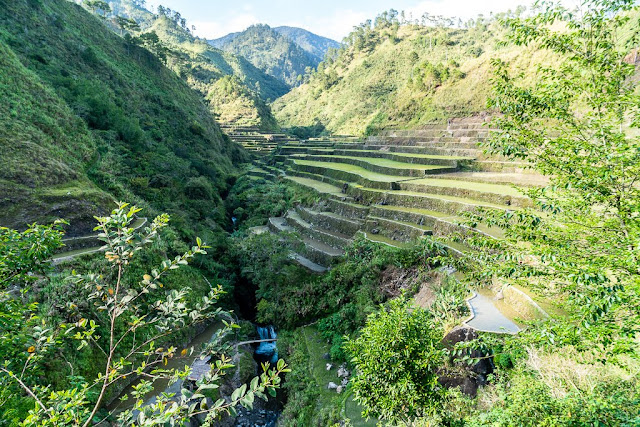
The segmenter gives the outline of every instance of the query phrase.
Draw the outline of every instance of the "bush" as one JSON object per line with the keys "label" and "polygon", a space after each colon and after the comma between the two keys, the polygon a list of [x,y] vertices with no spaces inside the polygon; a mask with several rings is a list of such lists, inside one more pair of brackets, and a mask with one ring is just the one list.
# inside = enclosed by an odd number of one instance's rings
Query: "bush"
{"label": "bush", "polygon": [[351,382],[356,400],[364,406],[363,416],[377,418],[394,423],[410,420],[418,416],[428,415],[436,411],[444,400],[445,392],[437,382],[437,372],[445,361],[445,351],[442,347],[442,332],[432,320],[428,312],[418,308],[412,308],[404,298],[398,298],[368,317],[366,325],[357,338],[346,342],[345,346],[357,373]]}

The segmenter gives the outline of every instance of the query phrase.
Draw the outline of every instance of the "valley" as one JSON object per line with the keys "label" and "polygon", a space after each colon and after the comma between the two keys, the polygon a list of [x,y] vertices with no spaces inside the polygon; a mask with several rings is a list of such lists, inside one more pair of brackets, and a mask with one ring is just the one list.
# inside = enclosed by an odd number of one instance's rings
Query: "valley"
{"label": "valley", "polygon": [[[401,11],[389,9],[361,23],[345,21],[371,11],[371,5],[351,4],[353,15],[328,2],[322,14],[313,6],[215,5],[198,2],[157,4],[146,0],[0,0],[0,295],[0,427],[179,426],[545,426],[636,425],[640,420],[640,193],[638,61],[640,12],[634,1],[586,1],[575,9],[560,2],[499,11],[482,4],[483,15],[462,19],[417,12],[422,3]],[[341,41],[325,37],[343,32]]]}

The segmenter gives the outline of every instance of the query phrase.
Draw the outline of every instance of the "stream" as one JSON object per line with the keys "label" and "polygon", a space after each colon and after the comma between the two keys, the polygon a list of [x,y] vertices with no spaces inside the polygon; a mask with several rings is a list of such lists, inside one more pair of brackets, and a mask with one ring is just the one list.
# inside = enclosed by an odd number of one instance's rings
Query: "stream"
{"label": "stream", "polygon": [[[254,410],[247,410],[243,408],[238,408],[238,416],[233,420],[222,421],[221,425],[230,426],[255,426],[274,427],[281,412],[281,403],[275,399],[271,399],[267,402],[256,399]],[[166,369],[183,369],[187,366],[191,366],[200,356],[202,348],[214,338],[221,325],[216,322],[197,335],[185,348],[194,348],[193,354],[182,357],[175,357],[169,360]],[[137,400],[130,395],[139,381],[134,381],[123,390],[118,397],[105,408],[114,415],[131,408]],[[183,381],[178,381],[170,385],[168,380],[158,380],[154,382],[154,389],[144,396],[145,404],[152,404],[161,392],[167,393],[180,394]],[[275,342],[263,342],[258,345],[254,352],[254,357],[258,363],[267,362],[276,363],[278,359],[277,347]],[[255,326],[260,340],[277,338],[277,334],[272,326]],[[125,395],[129,397],[123,401],[119,399]]]}
{"label": "stream", "polygon": [[[167,365],[162,368],[171,369],[183,369],[187,366],[191,366],[194,361],[199,358],[201,350],[214,336],[216,331],[220,328],[220,324],[217,322],[208,327],[194,338],[186,347],[187,349],[193,347],[194,349],[193,354],[189,355],[183,357],[179,356],[169,359]],[[132,397],[131,393],[134,389],[135,385],[139,384],[139,381],[134,381],[121,392],[119,397],[109,404],[106,409],[116,414],[132,407],[135,403],[136,399]],[[183,381],[178,381],[170,386],[169,381],[165,379],[154,381],[154,389],[143,397],[146,403],[154,403],[156,395],[161,394],[156,390],[162,390],[168,393],[178,393],[180,392]],[[128,400],[121,401],[120,397],[128,395]]]}

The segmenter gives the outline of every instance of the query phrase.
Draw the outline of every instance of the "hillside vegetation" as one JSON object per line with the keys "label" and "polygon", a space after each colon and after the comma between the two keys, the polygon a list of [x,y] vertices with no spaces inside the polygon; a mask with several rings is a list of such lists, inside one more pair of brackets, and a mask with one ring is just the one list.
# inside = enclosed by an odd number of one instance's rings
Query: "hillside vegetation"
{"label": "hillside vegetation", "polygon": [[305,83],[274,103],[274,113],[283,126],[313,127],[339,134],[369,134],[388,127],[412,128],[421,124],[480,113],[486,110],[486,100],[490,92],[490,60],[495,57],[506,58],[516,69],[534,71],[535,65],[545,61],[546,52],[529,48],[501,47],[500,42],[504,31],[495,20],[490,21],[480,18],[468,22],[464,28],[449,28],[442,26],[425,26],[400,20],[395,12],[385,13],[372,22],[368,21],[355,29],[345,40],[345,44],[335,57],[327,58],[316,71],[304,77]]}
{"label": "hillside vegetation", "polygon": [[[157,36],[160,43],[158,47],[166,58],[166,65],[209,100],[209,109],[223,121],[243,125],[258,126],[265,130],[277,130],[277,124],[267,104],[288,92],[289,87],[256,67],[243,57],[214,48],[205,41],[194,37],[178,12],[164,8],[161,13],[155,14],[140,6],[138,2],[131,0],[110,0],[109,4],[111,9],[107,22],[117,33],[126,33],[117,23],[118,17],[133,19],[140,27],[129,31],[135,37]],[[225,77],[233,77],[234,89],[230,92],[221,90],[229,87],[228,83],[216,84]]]}
{"label": "hillside vegetation", "polygon": [[137,200],[143,205],[170,212],[174,218],[174,225],[186,231],[195,228],[194,220],[199,220],[203,226],[211,226],[224,215],[219,194],[226,189],[228,176],[235,171],[233,163],[245,160],[245,154],[222,134],[200,97],[148,51],[130,43],[112,32],[98,19],[79,6],[65,0],[41,1],[28,0],[4,1],[0,1],[0,48],[3,66],[0,75],[2,98],[2,170],[0,178],[2,193],[0,220],[3,225],[22,227],[25,223],[63,217],[71,220],[71,233],[81,234],[94,226],[93,215],[111,209],[113,199]]}
{"label": "hillside vegetation", "polygon": [[308,53],[316,60],[318,64],[323,61],[327,53],[331,49],[338,49],[341,45],[334,40],[318,35],[301,28],[285,26],[281,26],[273,29],[291,40]]}
{"label": "hillside vegetation", "polygon": [[314,55],[310,54],[288,37],[281,34],[267,25],[253,25],[243,32],[226,37],[218,41],[210,41],[211,44],[217,46],[226,51],[245,58],[258,68],[291,87],[295,86],[298,82],[298,76],[304,75],[308,68],[315,68],[318,62]]}

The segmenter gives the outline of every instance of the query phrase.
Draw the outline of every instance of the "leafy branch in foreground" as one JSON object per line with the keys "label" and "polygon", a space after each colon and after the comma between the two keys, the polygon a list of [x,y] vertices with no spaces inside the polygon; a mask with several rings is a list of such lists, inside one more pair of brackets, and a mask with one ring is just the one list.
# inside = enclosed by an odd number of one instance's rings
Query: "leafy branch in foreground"
{"label": "leafy branch in foreground", "polygon": [[594,342],[613,352],[632,352],[640,323],[640,185],[640,141],[637,130],[640,125],[640,97],[634,85],[635,65],[629,59],[638,42],[636,3],[630,0],[613,1],[585,0],[577,12],[550,2],[538,2],[538,14],[530,18],[505,20],[510,39],[515,45],[533,45],[549,51],[557,59],[551,67],[540,67],[535,82],[530,85],[511,75],[508,63],[494,59],[493,96],[488,105],[502,113],[494,122],[495,131],[485,147],[489,152],[528,162],[532,168],[550,177],[551,185],[545,188],[533,188],[526,192],[535,203],[532,209],[502,212],[486,211],[470,217],[471,222],[482,222],[505,230],[506,240],[491,243],[476,241],[480,269],[477,279],[494,279],[536,287],[566,305],[571,321],[552,324],[539,336],[548,343],[593,347]]}
{"label": "leafy branch in foreground", "polygon": [[[268,364],[263,365],[264,373],[235,391],[230,400],[220,399],[214,402],[204,396],[206,391],[219,388],[217,382],[227,369],[231,368],[230,359],[223,355],[213,365],[212,369],[197,381],[194,392],[182,387],[181,394],[160,393],[153,404],[145,406],[144,397],[156,380],[184,381],[191,370],[163,369],[169,359],[178,356],[176,347],[157,347],[156,342],[165,342],[176,332],[215,318],[225,317],[226,313],[214,306],[222,292],[221,286],[214,288],[193,307],[188,307],[186,290],[173,290],[164,294],[162,281],[168,273],[185,265],[197,255],[206,253],[206,247],[199,238],[196,245],[182,255],[162,262],[160,266],[134,281],[126,280],[127,270],[134,258],[157,238],[160,230],[168,224],[168,215],[160,215],[141,233],[131,227],[139,209],[120,203],[110,216],[97,218],[99,224],[95,229],[108,248],[104,254],[110,269],[104,274],[71,275],[69,282],[84,293],[95,309],[95,319],[82,318],[74,324],[48,325],[33,315],[36,306],[24,307],[4,293],[1,298],[7,302],[7,318],[30,334],[26,358],[7,359],[0,367],[0,375],[19,385],[22,390],[35,401],[35,407],[23,422],[24,426],[88,426],[100,420],[97,415],[110,388],[127,377],[140,377],[141,381],[135,386],[132,395],[137,401],[131,410],[123,411],[117,418],[121,425],[149,426],[170,423],[180,425],[194,415],[206,415],[207,420],[212,420],[240,405],[251,408],[256,397],[266,399],[268,394],[273,395],[280,384],[280,375],[288,370],[282,360],[271,370]],[[33,369],[64,340],[77,340],[79,349],[89,346],[97,348],[105,357],[104,370],[94,379],[69,390],[55,390],[24,374]],[[227,331],[236,326],[223,320]],[[98,330],[104,330],[109,332],[99,337]],[[188,351],[182,350],[181,357]]]}

